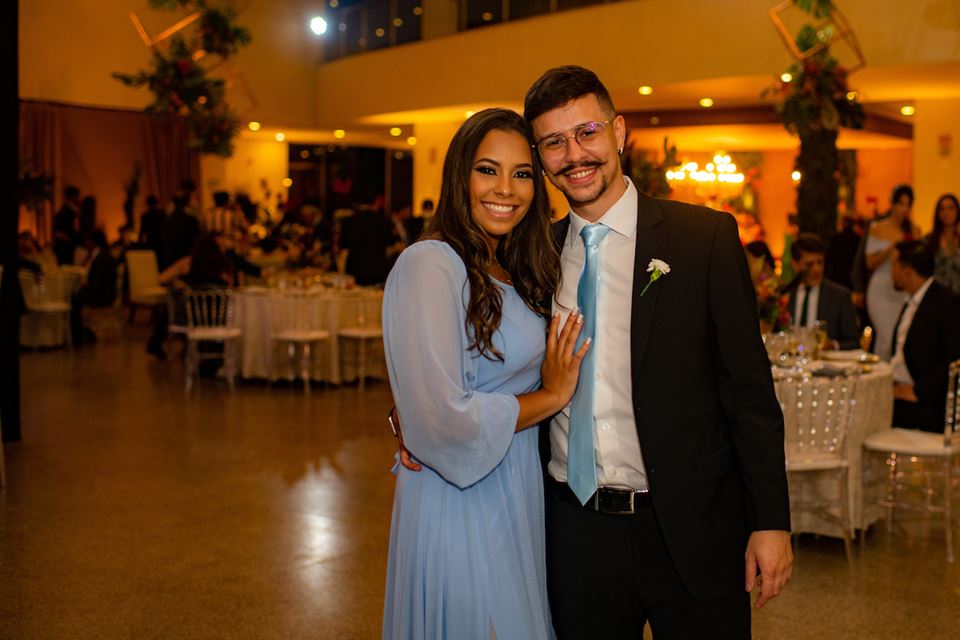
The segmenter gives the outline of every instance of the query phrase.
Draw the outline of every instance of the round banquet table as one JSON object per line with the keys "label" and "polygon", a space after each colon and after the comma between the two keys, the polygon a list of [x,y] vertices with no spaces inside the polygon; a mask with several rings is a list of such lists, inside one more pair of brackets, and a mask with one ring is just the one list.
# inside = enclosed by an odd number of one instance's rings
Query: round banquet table
{"label": "round banquet table", "polygon": [[[868,506],[865,513],[860,513],[860,502],[862,470],[862,443],[866,436],[878,431],[892,428],[893,402],[893,375],[891,366],[886,362],[869,365],[870,370],[860,375],[855,392],[856,405],[847,436],[849,470],[848,479],[848,491],[852,528],[868,526],[883,516],[883,510],[876,506]],[[828,499],[837,501],[839,489],[836,480],[824,474],[798,473],[789,476],[792,492],[806,500]],[[807,512],[791,514],[793,531],[819,534],[834,537],[842,537],[842,531],[834,524]],[[792,397],[791,385],[778,384],[778,392]],[[838,508],[832,511],[838,518],[841,512]],[[827,364],[835,365],[839,363],[832,362]]]}
{"label": "round banquet table", "polygon": [[[249,287],[236,291],[236,311],[235,322],[243,331],[241,341],[241,375],[245,378],[271,379],[271,333],[284,322],[283,318],[295,317],[299,329],[321,329],[330,332],[330,339],[314,346],[311,367],[311,380],[337,384],[357,380],[359,349],[358,340],[336,339],[339,330],[350,327],[380,327],[382,299],[382,291],[365,289],[343,290],[322,289],[295,293],[291,290],[270,289],[261,287]],[[386,368],[382,340],[369,340],[366,346],[367,376],[386,380]],[[278,377],[287,377],[292,365],[286,350],[276,347],[273,373]]]}

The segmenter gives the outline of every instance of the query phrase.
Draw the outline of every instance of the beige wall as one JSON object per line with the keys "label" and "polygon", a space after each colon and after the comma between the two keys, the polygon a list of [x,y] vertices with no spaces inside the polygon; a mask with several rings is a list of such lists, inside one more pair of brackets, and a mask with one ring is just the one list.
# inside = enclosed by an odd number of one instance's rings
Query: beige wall
{"label": "beige wall", "polygon": [[[146,67],[150,57],[149,51],[137,34],[128,16],[130,9],[146,5],[144,1],[114,0],[19,0],[20,72],[20,95],[24,98],[98,106],[142,108],[150,101],[149,91],[129,89],[112,78],[112,71],[133,72]],[[251,29],[254,41],[235,58],[232,68],[242,72],[257,104],[253,105],[239,82],[230,91],[232,103],[241,115],[270,124],[294,126],[312,126],[316,117],[315,101],[317,93],[315,73],[321,43],[309,35],[307,19],[318,3],[301,0],[278,2],[252,0],[237,21]],[[175,21],[158,13],[162,20]]]}
{"label": "beige wall", "polygon": [[932,100],[916,102],[914,138],[916,157],[913,183],[915,192],[914,220],[925,230],[932,229],[933,211],[937,199],[944,193],[960,194],[960,100]]}
{"label": "beige wall", "polygon": [[246,136],[242,136],[236,140],[234,155],[228,160],[205,156],[201,161],[201,169],[205,206],[212,204],[212,193],[219,190],[236,191],[243,191],[249,194],[254,201],[262,200],[264,191],[261,183],[265,180],[270,191],[275,196],[279,192],[287,193],[281,182],[288,177],[288,143]]}

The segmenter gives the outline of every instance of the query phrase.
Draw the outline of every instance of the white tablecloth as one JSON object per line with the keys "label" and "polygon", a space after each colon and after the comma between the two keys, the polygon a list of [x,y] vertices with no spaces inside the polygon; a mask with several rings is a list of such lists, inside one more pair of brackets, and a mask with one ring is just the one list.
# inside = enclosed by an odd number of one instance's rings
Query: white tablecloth
{"label": "white tablecloth", "polygon": [[[884,514],[879,507],[868,507],[867,512],[861,515],[860,506],[862,467],[862,442],[866,436],[877,431],[891,428],[893,408],[893,380],[891,366],[885,362],[871,365],[872,371],[860,375],[855,394],[856,406],[847,438],[849,464],[848,489],[852,527],[872,524]],[[819,498],[835,499],[840,495],[837,481],[823,474],[790,474],[792,492],[807,501]],[[840,537],[843,533],[834,525],[810,513],[793,513],[792,518],[793,531]],[[790,386],[779,385],[780,391],[790,393]],[[840,516],[840,510],[836,509],[836,515]]]}
{"label": "white tablecloth", "polygon": [[[243,331],[242,342],[241,377],[266,379],[271,376],[271,334],[283,321],[283,317],[291,314],[297,318],[301,329],[321,329],[330,332],[331,339],[313,346],[311,379],[336,384],[356,380],[359,350],[357,340],[337,338],[338,331],[344,328],[362,326],[380,328],[382,297],[382,291],[358,289],[354,290],[321,290],[296,298],[283,290],[250,288],[236,292],[236,323]],[[376,378],[387,379],[382,340],[369,339],[366,346],[367,375]],[[277,348],[274,358],[275,374],[282,379],[290,372],[290,359],[285,349]]]}

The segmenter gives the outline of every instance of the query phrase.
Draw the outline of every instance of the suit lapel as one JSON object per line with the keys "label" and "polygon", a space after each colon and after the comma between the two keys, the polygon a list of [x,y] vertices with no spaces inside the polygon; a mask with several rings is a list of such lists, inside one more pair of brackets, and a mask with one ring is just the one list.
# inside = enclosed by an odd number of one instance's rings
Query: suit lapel
{"label": "suit lapel", "polygon": [[631,312],[631,365],[634,390],[638,388],[639,379],[650,336],[659,291],[662,287],[662,280],[649,287],[645,294],[641,295],[649,280],[648,265],[652,259],[665,259],[667,246],[667,237],[662,212],[656,200],[640,192],[638,200],[638,217]]}

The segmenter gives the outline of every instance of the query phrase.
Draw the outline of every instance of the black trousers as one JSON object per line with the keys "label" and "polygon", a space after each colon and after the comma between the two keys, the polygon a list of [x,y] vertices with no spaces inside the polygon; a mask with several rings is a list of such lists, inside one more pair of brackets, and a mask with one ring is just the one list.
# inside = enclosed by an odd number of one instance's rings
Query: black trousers
{"label": "black trousers", "polygon": [[946,397],[945,395],[942,403],[938,403],[935,407],[902,400],[895,400],[894,407],[893,424],[897,427],[909,429],[915,429],[935,433],[943,433],[945,428],[945,415],[943,409]]}
{"label": "black trousers", "polygon": [[751,638],[750,598],[741,581],[731,585],[729,593],[716,600],[704,602],[696,601],[685,588],[668,552],[653,508],[646,508],[633,515],[614,515],[598,513],[567,501],[552,490],[548,479],[546,519],[548,586],[553,623],[559,640],[594,639],[617,640],[621,639],[642,640],[644,625],[649,624],[656,640],[742,640]]}

